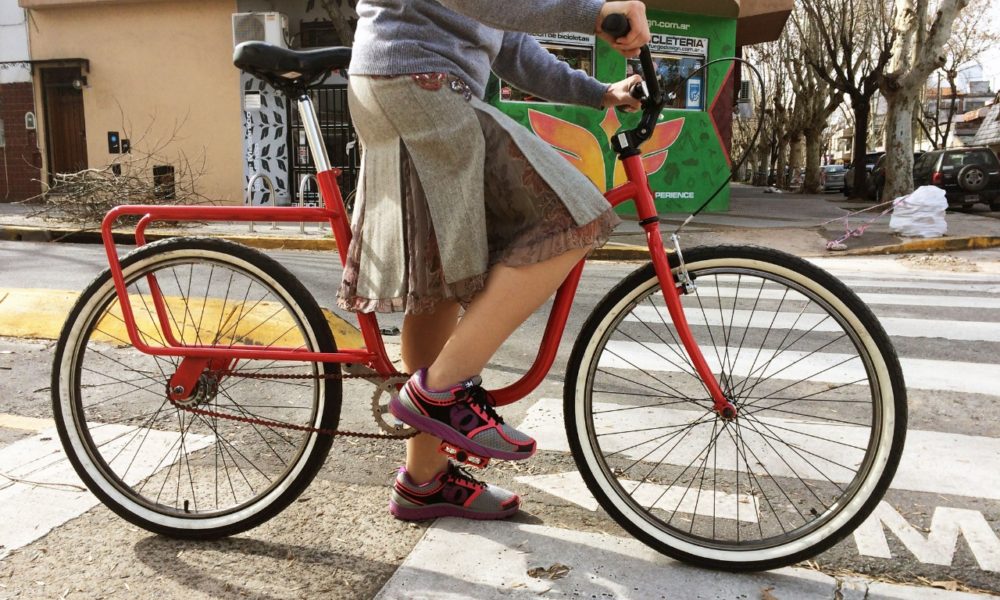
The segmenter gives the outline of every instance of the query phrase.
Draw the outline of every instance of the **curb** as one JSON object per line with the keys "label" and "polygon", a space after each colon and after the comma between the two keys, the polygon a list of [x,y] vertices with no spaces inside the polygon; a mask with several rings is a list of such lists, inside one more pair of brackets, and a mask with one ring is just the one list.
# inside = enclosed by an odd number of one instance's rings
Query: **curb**
{"label": "curb", "polygon": [[[924,252],[928,253],[950,251],[979,250],[1000,247],[1000,236],[963,236],[913,240],[894,244],[852,249],[845,251],[826,251],[808,255],[812,257],[885,255]],[[649,252],[646,247],[626,244],[609,244],[593,252],[591,258],[597,260],[648,260]]]}
{"label": "curb", "polygon": [[854,249],[841,252],[829,252],[834,255],[870,255],[899,254],[917,252],[934,252],[972,250],[979,250],[1000,247],[1000,236],[969,236],[965,237],[951,237],[913,240],[896,244]]}
{"label": "curb", "polygon": [[[208,234],[181,230],[163,230],[159,231],[147,231],[145,237],[149,242],[175,237],[193,236],[223,239],[260,249],[313,250],[320,251],[337,249],[336,242],[331,238],[320,238],[314,239],[291,237],[235,235],[215,233]],[[61,242],[70,243],[99,244],[103,243],[100,231],[94,230],[81,230],[66,228],[53,228],[0,225],[0,240],[5,241]],[[130,231],[115,230],[113,234],[115,243],[135,245],[135,235]]]}
{"label": "curb", "polygon": [[[840,252],[831,251],[819,252],[811,256],[854,256],[900,254],[918,252],[931,252],[977,250],[1000,247],[1000,236],[967,236],[914,240],[894,244],[852,249]],[[182,230],[148,231],[146,237],[148,241],[191,235],[223,239],[258,249],[328,251],[337,249],[336,241],[329,237],[313,239],[297,237],[258,236],[189,232]],[[100,231],[6,225],[0,224],[0,241],[58,242],[100,244],[102,240]],[[649,259],[649,250],[644,246],[611,242],[591,253],[590,259],[601,261],[644,261]],[[129,231],[114,231],[115,243],[126,244],[135,244],[134,234]]]}

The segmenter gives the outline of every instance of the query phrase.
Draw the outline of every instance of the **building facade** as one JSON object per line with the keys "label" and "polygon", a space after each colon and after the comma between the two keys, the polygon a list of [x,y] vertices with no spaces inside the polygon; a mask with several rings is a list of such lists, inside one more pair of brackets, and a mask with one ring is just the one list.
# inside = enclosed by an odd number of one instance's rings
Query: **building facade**
{"label": "building facade", "polygon": [[236,9],[235,0],[166,1],[152,0],[21,0],[20,5],[31,12],[30,44],[43,178],[87,168],[102,169],[129,162],[151,169],[173,169],[196,176],[198,193],[212,200],[234,203],[242,200],[241,131],[238,72],[232,65],[231,15]]}
{"label": "building facade", "polygon": [[0,0],[0,202],[9,202],[23,200],[37,195],[42,189],[39,182],[41,161],[36,130],[36,120],[28,39],[28,25],[25,11],[18,5],[17,0]]}
{"label": "building facade", "polygon": [[[31,16],[30,49],[42,179],[86,168],[103,169],[152,155],[145,168],[197,170],[199,195],[214,201],[289,204],[300,198],[315,200],[315,186],[302,182],[312,169],[295,107],[260,81],[239,72],[231,65],[233,44],[246,39],[261,39],[294,47],[332,45],[338,42],[321,9],[305,12],[307,3],[264,0],[19,0]],[[712,59],[737,54],[739,46],[777,39],[791,9],[793,0],[672,0],[668,3],[649,2],[652,28],[658,36],[654,44],[665,71],[689,74]],[[669,120],[687,123],[670,150],[674,159],[705,157],[700,169],[685,169],[681,176],[676,159],[668,161],[660,175],[673,177],[658,183],[662,201],[695,202],[709,192],[700,185],[706,173],[728,173],[728,154],[737,70],[722,63],[685,82]],[[346,80],[336,73],[312,92],[333,166],[343,169],[342,188],[346,196],[354,187],[359,161],[346,101]],[[593,74],[608,82],[624,78],[628,65],[600,42],[556,34],[539,37],[551,50],[592,56],[605,56]],[[583,120],[594,133],[613,124],[598,125],[608,114],[593,111],[565,116]],[[604,161],[609,178],[591,177],[603,188],[617,181],[613,161]],[[526,118],[528,104],[508,98],[512,116]],[[681,177],[695,178],[698,190],[684,184]],[[499,102],[503,92],[502,82],[493,82]],[[536,107],[539,113],[552,112],[552,105]]]}

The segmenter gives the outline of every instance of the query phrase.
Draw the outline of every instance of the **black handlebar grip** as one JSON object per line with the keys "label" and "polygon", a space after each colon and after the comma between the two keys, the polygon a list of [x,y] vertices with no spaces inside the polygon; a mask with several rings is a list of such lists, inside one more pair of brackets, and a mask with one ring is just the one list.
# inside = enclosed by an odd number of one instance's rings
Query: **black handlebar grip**
{"label": "black handlebar grip", "polygon": [[630,30],[630,25],[628,20],[624,14],[617,13],[613,13],[604,18],[602,25],[602,30],[616,39],[627,35]]}

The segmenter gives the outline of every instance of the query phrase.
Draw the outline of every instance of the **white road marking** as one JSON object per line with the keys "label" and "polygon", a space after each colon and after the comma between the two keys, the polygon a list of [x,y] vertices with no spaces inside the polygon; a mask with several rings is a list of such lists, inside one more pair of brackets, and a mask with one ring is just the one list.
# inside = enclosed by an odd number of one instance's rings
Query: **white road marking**
{"label": "white road marking", "polygon": [[[85,489],[65,455],[55,430],[46,430],[35,436],[15,442],[0,450],[0,473],[26,482],[13,481],[0,477],[0,523],[5,524],[0,531],[0,559],[12,550],[26,545],[43,536],[54,528],[82,514],[99,503],[98,499]],[[176,433],[151,431],[128,472],[127,483],[133,484],[170,465],[159,461],[165,452],[173,446],[178,437]],[[129,441],[135,428],[118,425],[106,425],[90,429],[95,442],[112,453]],[[209,445],[213,437],[187,434],[184,446],[189,453]],[[35,485],[27,482],[43,483],[47,485]]]}
{"label": "white road marking", "polygon": [[[838,594],[841,584],[850,590],[844,598],[861,598],[867,588],[873,597],[889,600],[990,600],[990,596],[875,582],[859,578],[841,582],[817,571],[790,567],[761,573],[729,573],[702,569],[668,559],[635,539],[513,522],[476,522],[458,519],[439,519],[426,533],[378,594],[375,600],[419,599],[424,600],[451,600],[500,597],[521,600],[555,597],[612,598],[623,600],[657,598],[760,598],[764,589],[777,598],[803,600],[828,600]],[[548,569],[557,564],[566,566],[565,577],[553,579],[529,575],[533,568]]]}
{"label": "white road marking", "polygon": [[[943,307],[989,309],[1000,309],[1000,298],[982,296],[934,295],[872,293],[859,293],[861,300],[870,305],[900,305],[922,307]],[[703,298],[732,298],[736,297],[750,301],[757,299],[764,300],[802,300],[804,296],[787,292],[785,288],[766,288],[759,290],[759,285],[749,284],[740,287],[738,296],[736,287],[717,287],[707,283],[699,285],[696,281],[698,292]]]}
{"label": "white road marking", "polygon": [[853,534],[859,553],[863,555],[891,559],[892,555],[885,534],[884,527],[890,530],[921,563],[951,566],[956,551],[959,534],[963,536],[976,559],[981,569],[1000,573],[1000,540],[981,512],[975,510],[940,507],[935,508],[928,532],[926,536],[913,526],[888,503],[883,500],[871,515]]}
{"label": "white road marking", "polygon": [[[632,497],[641,505],[682,513],[702,515],[753,523],[759,522],[759,507],[755,497],[743,493],[738,496],[741,507],[737,515],[736,506],[736,495],[710,490],[702,490],[699,494],[697,489],[680,486],[668,487],[656,484],[646,483]],[[517,477],[516,480],[571,502],[591,511],[597,511],[598,504],[589,491],[582,477],[578,471],[546,475]],[[630,491],[637,482],[622,480],[625,488]]]}
{"label": "white road marking", "polygon": [[[861,372],[858,357],[837,353],[814,353],[808,361],[797,362],[807,353],[787,350],[777,353],[767,349],[750,352],[733,347],[728,349],[728,357],[737,357],[736,363],[729,366],[733,374],[744,377],[768,363],[766,371],[755,373],[755,377],[778,373],[777,380],[797,381],[808,378],[815,382],[842,384],[857,381]],[[941,390],[990,395],[997,395],[1000,378],[1000,365],[994,364],[924,359],[900,358],[907,389]],[[680,346],[673,344],[638,344],[634,342],[610,341],[600,361],[600,366],[606,368],[637,369],[652,371],[681,372],[679,357],[667,362],[663,357],[676,357],[685,355]],[[705,357],[713,371],[719,371],[720,364],[715,351],[709,351]],[[726,355],[727,350],[719,348],[717,354]]]}
{"label": "white road marking", "polygon": [[[844,332],[843,327],[825,313],[800,313],[796,311],[776,312],[764,310],[734,310],[730,309],[719,310],[691,311],[687,314],[687,321],[694,326],[709,326],[741,329],[747,327],[774,331],[792,329],[798,331],[831,332]],[[879,321],[890,336],[905,337],[940,338],[965,341],[1000,341],[1000,322],[989,322],[919,319],[891,317],[879,317]],[[669,314],[665,306],[651,306],[647,304],[636,307],[626,320],[633,322],[643,322],[662,326],[663,322],[670,323]]]}
{"label": "white road marking", "polygon": [[988,270],[996,268],[988,262],[979,264],[981,271],[968,271],[956,272],[934,269],[914,269],[904,261],[894,257],[882,258],[849,257],[829,258],[813,257],[805,259],[831,272],[845,276],[860,276],[906,278],[922,278],[926,277],[939,280],[977,280],[998,281],[998,272]]}
{"label": "white road marking", "polygon": [[947,282],[925,281],[887,280],[883,278],[869,279],[859,279],[848,277],[844,277],[840,280],[853,289],[860,288],[885,288],[931,290],[991,293],[995,294],[1000,293],[1000,283],[989,283],[961,281]]}
{"label": "white road marking", "polygon": [[[895,489],[1000,500],[1000,439],[985,437],[917,430],[909,430],[901,462],[891,487]],[[828,457],[838,456],[838,461],[850,467],[857,463],[858,451],[846,452],[845,457],[836,455],[846,448],[836,442],[865,447],[869,430],[859,427],[822,425],[789,419],[759,419],[773,428],[784,428],[784,442],[793,443],[797,435],[816,435],[831,442],[821,447],[815,438],[810,438],[810,449],[823,448],[816,453]],[[570,452],[562,414],[562,400],[543,398],[530,408],[519,429],[537,440],[539,450]],[[651,423],[679,422],[696,414],[661,408],[651,408],[637,411],[621,411],[614,429],[627,430],[649,427]],[[712,428],[706,425],[693,429],[682,445],[672,451],[666,463],[686,467],[706,445]],[[813,472],[798,457],[786,455],[780,460],[771,449],[759,454],[764,466],[773,474],[790,474],[792,467],[805,479]],[[650,438],[650,432],[606,438],[605,452],[627,448]],[[666,454],[665,449],[649,452],[658,443],[648,442],[624,451],[625,455],[654,462]],[[823,473],[835,481],[844,481],[850,471],[829,466]],[[718,468],[727,468],[724,449],[720,448]],[[606,410],[619,405],[598,404],[594,410]],[[735,451],[730,456],[729,469],[735,464]]]}

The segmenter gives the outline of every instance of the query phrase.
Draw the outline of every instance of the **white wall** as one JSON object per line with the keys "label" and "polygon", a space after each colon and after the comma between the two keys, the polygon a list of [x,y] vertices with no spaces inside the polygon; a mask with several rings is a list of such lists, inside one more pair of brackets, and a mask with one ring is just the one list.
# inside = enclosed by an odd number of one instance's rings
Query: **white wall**
{"label": "white wall", "polygon": [[[25,11],[19,7],[17,0],[0,0],[0,63],[12,61],[27,61],[30,57],[28,41],[28,34]],[[26,65],[0,65],[0,84],[31,81],[31,69]]]}

